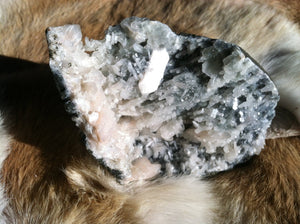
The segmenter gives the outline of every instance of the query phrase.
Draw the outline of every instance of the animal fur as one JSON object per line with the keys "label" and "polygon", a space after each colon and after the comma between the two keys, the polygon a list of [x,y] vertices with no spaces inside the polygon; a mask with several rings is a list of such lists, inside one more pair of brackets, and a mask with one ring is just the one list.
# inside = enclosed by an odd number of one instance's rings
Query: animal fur
{"label": "animal fur", "polygon": [[[169,25],[174,31],[220,38],[239,44],[268,71],[279,87],[282,97],[281,104],[295,114],[299,118],[297,111],[300,69],[299,64],[300,41],[299,30],[299,17],[300,3],[296,0],[282,1],[266,0],[264,5],[244,0],[200,1],[170,0],[126,0],[52,1],[48,0],[38,1],[9,0],[0,2],[0,32],[1,44],[0,53],[6,57],[0,57],[0,109],[3,119],[3,125],[0,130],[1,158],[6,158],[2,165],[1,178],[0,198],[3,209],[1,218],[3,223],[273,223],[296,223],[300,218],[300,172],[299,137],[283,138],[268,140],[262,153],[246,163],[231,170],[203,180],[198,180],[188,177],[156,180],[126,189],[117,183],[112,175],[87,152],[83,143],[81,134],[65,111],[53,81],[47,64],[48,56],[44,31],[49,26],[56,26],[68,23],[78,23],[82,26],[84,35],[97,39],[103,38],[107,26],[119,23],[123,18],[135,15],[161,21]],[[9,150],[7,158],[3,153]]]}
{"label": "animal fur", "polygon": [[[0,116],[0,169],[2,169],[3,163],[7,156],[9,152],[8,151],[9,146],[10,138],[7,133],[4,127],[3,126],[3,122]],[[7,200],[5,196],[5,187],[3,184],[3,182],[0,183],[0,224],[2,224],[2,220],[6,219],[3,216],[3,211],[7,204]],[[0,171],[0,178],[2,177],[2,173]]]}

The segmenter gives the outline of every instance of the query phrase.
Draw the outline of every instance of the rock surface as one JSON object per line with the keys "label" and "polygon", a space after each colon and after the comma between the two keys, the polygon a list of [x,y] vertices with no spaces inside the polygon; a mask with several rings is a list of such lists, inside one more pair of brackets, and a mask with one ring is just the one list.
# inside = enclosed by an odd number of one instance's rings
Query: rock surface
{"label": "rock surface", "polygon": [[[266,132],[275,114],[275,107],[279,98],[277,90],[267,75],[245,52],[236,45],[199,36],[187,35],[177,35],[171,31],[169,27],[159,22],[141,18],[132,17],[124,20],[121,24],[109,28],[104,40],[90,40],[86,37],[83,43],[80,27],[76,25],[49,28],[47,32],[50,54],[50,66],[55,76],[63,98],[66,102],[68,111],[73,114],[74,120],[86,135],[87,147],[97,159],[101,161],[121,179],[134,180],[151,178],[158,173],[169,176],[183,174],[201,176],[228,169],[260,152],[264,144]],[[135,168],[135,164],[146,164],[147,169],[141,165]]]}

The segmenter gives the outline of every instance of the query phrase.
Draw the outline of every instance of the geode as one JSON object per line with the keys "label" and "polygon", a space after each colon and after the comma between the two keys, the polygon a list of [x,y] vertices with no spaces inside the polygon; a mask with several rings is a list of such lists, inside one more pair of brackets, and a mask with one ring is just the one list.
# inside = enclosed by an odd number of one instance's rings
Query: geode
{"label": "geode", "polygon": [[[186,174],[201,176],[228,169],[260,152],[264,144],[266,131],[275,115],[275,107],[279,98],[276,88],[265,72],[238,46],[219,40],[186,34],[176,35],[168,26],[157,21],[132,17],[122,21],[120,25],[109,27],[104,40],[92,40],[87,38],[83,41],[79,25],[69,25],[47,29],[47,33],[50,55],[50,65],[69,112],[73,114],[73,119],[85,134],[87,147],[97,159],[107,166],[109,170],[119,173],[119,178],[130,179],[134,162],[141,158],[149,160],[153,164],[159,164],[160,175],[168,176]],[[141,178],[151,177],[147,175]]]}

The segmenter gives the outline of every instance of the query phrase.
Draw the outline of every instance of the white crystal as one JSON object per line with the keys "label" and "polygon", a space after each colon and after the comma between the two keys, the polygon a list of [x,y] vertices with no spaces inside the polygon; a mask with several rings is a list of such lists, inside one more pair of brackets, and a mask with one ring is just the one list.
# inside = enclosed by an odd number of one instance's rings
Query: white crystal
{"label": "white crystal", "polygon": [[149,63],[144,75],[143,76],[140,80],[138,85],[140,90],[142,94],[148,94],[153,92],[156,91],[164,75],[164,72],[167,64],[169,60],[169,56],[167,51],[165,50],[167,49],[161,49],[157,50],[153,50]]}

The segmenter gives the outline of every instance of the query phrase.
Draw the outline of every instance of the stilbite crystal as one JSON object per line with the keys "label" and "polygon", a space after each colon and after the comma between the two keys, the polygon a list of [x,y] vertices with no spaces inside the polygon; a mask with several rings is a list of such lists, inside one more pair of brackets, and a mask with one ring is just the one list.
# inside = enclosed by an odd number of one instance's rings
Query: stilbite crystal
{"label": "stilbite crystal", "polygon": [[[266,131],[275,115],[274,109],[279,98],[277,90],[265,72],[242,50],[234,44],[199,36],[187,35],[175,35],[168,26],[156,21],[134,17],[123,20],[121,24],[109,28],[104,40],[92,40],[85,38],[84,45],[79,25],[69,25],[47,29],[47,35],[50,53],[50,66],[55,76],[63,97],[67,101],[68,109],[74,115],[75,122],[85,132],[88,149],[109,168],[122,174],[120,178],[129,179],[149,178],[155,174],[133,177],[133,164],[138,164],[146,158],[153,164],[160,164],[160,174],[170,176],[180,174],[187,174],[201,176],[228,169],[260,152],[264,144]],[[153,165],[153,169],[159,168]]]}

